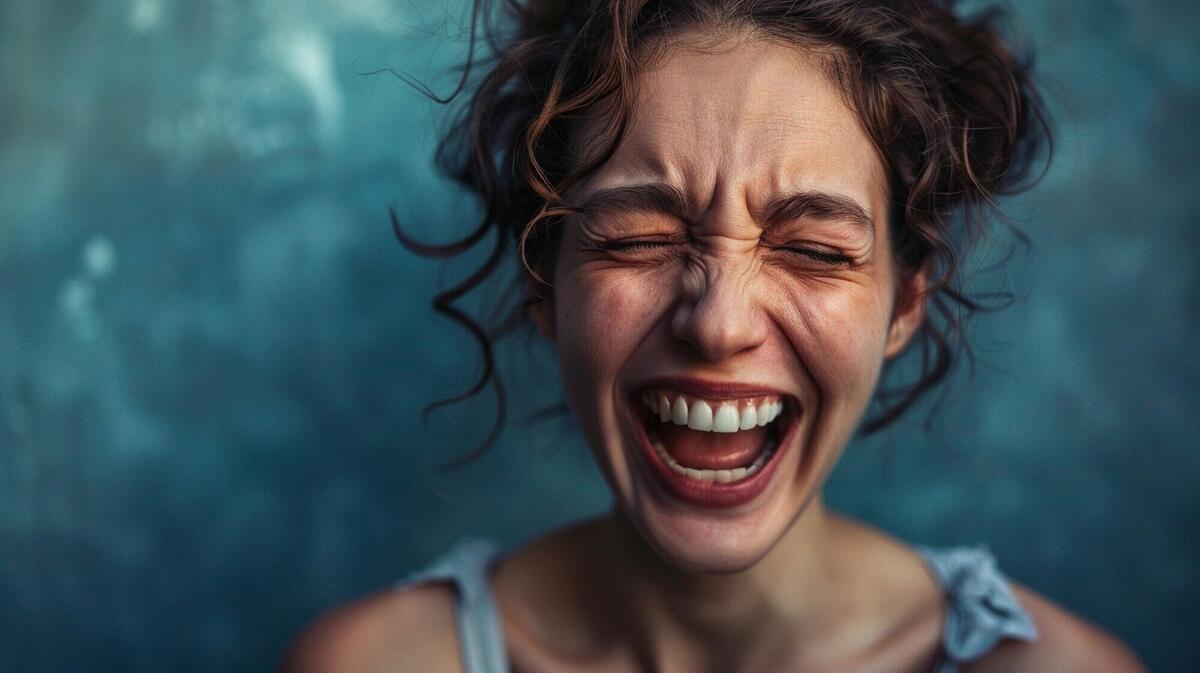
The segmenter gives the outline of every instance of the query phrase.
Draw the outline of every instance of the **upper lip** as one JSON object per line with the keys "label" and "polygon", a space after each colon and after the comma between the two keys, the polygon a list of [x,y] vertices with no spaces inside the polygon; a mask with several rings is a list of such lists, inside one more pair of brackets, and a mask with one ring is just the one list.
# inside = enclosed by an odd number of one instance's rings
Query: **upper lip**
{"label": "upper lip", "polygon": [[663,376],[642,381],[635,385],[634,390],[651,387],[664,388],[707,400],[725,400],[774,395],[785,396],[786,392],[774,387],[761,384],[701,378],[686,376]]}

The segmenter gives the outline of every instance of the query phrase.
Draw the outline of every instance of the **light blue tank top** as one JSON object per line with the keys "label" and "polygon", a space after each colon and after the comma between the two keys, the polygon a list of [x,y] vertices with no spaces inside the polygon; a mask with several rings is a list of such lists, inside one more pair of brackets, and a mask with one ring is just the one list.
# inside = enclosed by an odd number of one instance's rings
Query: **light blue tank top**
{"label": "light blue tank top", "polygon": [[[1029,615],[1017,601],[1004,577],[996,567],[994,558],[986,549],[961,547],[940,549],[917,546],[917,550],[924,559],[932,575],[943,589],[948,608],[943,630],[941,653],[932,673],[956,673],[960,665],[980,658],[1004,638],[1033,641],[1038,635]],[[502,626],[487,578],[490,567],[500,556],[493,544],[482,540],[465,540],[425,569],[398,583],[399,587],[429,581],[450,581],[457,589],[457,623],[464,673],[508,673],[509,668],[504,645]]]}

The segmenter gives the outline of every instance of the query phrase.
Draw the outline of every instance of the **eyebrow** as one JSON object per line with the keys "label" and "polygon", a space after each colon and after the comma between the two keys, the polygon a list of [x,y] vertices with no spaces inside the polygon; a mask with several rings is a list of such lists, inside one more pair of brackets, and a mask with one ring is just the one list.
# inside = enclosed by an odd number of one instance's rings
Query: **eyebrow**
{"label": "eyebrow", "polygon": [[770,202],[764,210],[763,219],[766,226],[806,218],[833,221],[846,221],[860,226],[874,234],[874,222],[866,209],[853,199],[842,195],[816,191],[802,191],[777,198]]}
{"label": "eyebrow", "polygon": [[685,197],[679,189],[664,183],[647,183],[642,184],[601,189],[595,192],[579,207],[586,216],[601,213],[644,212],[661,212],[685,219],[687,207]]}
{"label": "eyebrow", "polygon": [[[826,192],[805,190],[775,198],[762,210],[760,217],[765,228],[785,222],[806,218],[834,221],[846,221],[874,232],[874,222],[866,209],[852,198]],[[636,212],[660,212],[688,221],[686,197],[679,189],[664,183],[647,183],[602,189],[595,192],[578,208],[585,214]]]}

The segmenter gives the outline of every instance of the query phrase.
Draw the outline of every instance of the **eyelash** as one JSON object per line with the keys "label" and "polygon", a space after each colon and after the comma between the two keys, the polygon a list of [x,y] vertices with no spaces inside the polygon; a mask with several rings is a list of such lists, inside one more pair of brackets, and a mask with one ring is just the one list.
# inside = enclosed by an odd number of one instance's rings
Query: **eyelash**
{"label": "eyelash", "polygon": [[852,264],[853,258],[845,255],[820,251],[807,248],[800,248],[784,247],[780,249],[794,255],[808,257],[817,261],[833,265]]}
{"label": "eyelash", "polygon": [[[599,247],[605,251],[620,252],[628,252],[642,250],[651,250],[676,245],[673,241],[619,240],[603,242]],[[813,260],[831,265],[849,264],[853,262],[853,258],[845,255],[825,252],[808,248],[784,247],[776,248],[792,255],[806,257]]]}
{"label": "eyelash", "polygon": [[641,250],[657,249],[677,244],[671,241],[624,240],[620,240],[606,241],[600,244],[600,248],[607,251],[622,252]]}

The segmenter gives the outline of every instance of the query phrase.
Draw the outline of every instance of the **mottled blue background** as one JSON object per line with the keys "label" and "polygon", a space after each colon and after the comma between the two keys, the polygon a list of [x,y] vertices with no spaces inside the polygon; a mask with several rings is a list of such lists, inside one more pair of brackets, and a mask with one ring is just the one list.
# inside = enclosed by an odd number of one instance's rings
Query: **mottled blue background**
{"label": "mottled blue background", "polygon": [[[452,81],[443,69],[464,53],[455,18],[462,8],[386,0],[96,0],[5,0],[0,15],[0,671],[262,671],[273,666],[290,636],[319,610],[402,576],[464,534],[488,534],[508,544],[607,507],[607,493],[568,422],[516,423],[489,457],[451,476],[436,471],[437,462],[478,440],[492,410],[488,399],[438,414],[422,429],[419,407],[470,382],[480,362],[467,336],[427,309],[429,293],[467,271],[468,260],[443,267],[405,254],[390,235],[385,208],[395,204],[419,234],[445,241],[471,223],[475,206],[435,177],[429,159],[442,111],[392,77],[357,74],[395,65],[446,91]],[[831,502],[909,540],[931,544],[988,543],[1010,575],[1125,637],[1159,671],[1194,670],[1196,643],[1200,397],[1197,157],[1200,96],[1194,2],[1021,2],[1017,22],[1036,46],[1060,132],[1057,160],[1041,186],[1008,209],[1034,242],[1010,267],[1006,282],[1022,301],[978,323],[981,366],[929,434],[914,422],[851,448],[828,489]],[[525,332],[507,344],[504,363],[520,417],[559,396],[552,358]],[[487,291],[466,303],[477,309],[498,299]],[[1006,280],[983,274],[980,287]]]}

